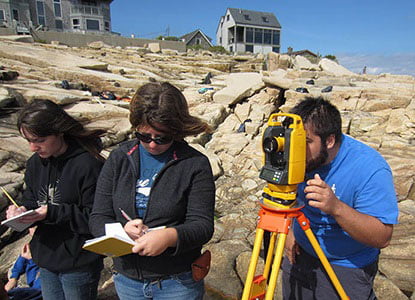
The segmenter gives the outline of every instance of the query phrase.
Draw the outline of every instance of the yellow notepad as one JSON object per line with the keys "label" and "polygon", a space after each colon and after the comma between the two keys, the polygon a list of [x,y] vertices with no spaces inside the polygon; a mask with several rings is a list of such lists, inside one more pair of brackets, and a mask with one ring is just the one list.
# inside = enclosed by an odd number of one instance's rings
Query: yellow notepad
{"label": "yellow notepad", "polygon": [[120,223],[110,223],[105,225],[105,230],[106,234],[103,236],[88,240],[83,244],[83,249],[107,256],[112,257],[116,257],[125,255],[133,253],[132,249],[135,243],[126,233]]}

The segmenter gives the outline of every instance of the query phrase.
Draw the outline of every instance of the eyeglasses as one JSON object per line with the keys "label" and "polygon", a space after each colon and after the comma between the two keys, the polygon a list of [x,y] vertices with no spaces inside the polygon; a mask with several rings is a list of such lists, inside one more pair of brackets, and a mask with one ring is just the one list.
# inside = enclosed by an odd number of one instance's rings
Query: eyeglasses
{"label": "eyeglasses", "polygon": [[142,134],[138,132],[135,132],[135,137],[136,135],[137,139],[145,143],[149,143],[152,141],[157,144],[160,145],[168,144],[169,143],[173,141],[173,137],[169,136],[165,136],[153,138],[149,135]]}

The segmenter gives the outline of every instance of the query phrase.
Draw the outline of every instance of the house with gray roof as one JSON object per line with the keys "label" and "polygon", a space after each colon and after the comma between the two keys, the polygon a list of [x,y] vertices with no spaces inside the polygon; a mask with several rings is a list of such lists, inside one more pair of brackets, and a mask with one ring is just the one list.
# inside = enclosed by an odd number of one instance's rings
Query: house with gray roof
{"label": "house with gray roof", "polygon": [[221,17],[216,32],[216,43],[230,52],[246,52],[259,53],[280,52],[280,43],[281,25],[273,13],[253,11],[249,10],[234,8],[228,8],[224,16]]}
{"label": "house with gray roof", "polygon": [[31,28],[46,30],[73,32],[79,32],[83,33],[87,32],[106,33],[111,33],[111,26],[110,5],[113,0],[0,0],[0,26],[16,29],[16,33],[22,33],[20,28],[26,28],[27,32]]}
{"label": "house with gray roof", "polygon": [[179,38],[182,41],[186,44],[186,46],[200,45],[202,48],[207,49],[213,46],[211,40],[213,39],[206,35],[199,29],[196,30],[190,33],[184,35]]}

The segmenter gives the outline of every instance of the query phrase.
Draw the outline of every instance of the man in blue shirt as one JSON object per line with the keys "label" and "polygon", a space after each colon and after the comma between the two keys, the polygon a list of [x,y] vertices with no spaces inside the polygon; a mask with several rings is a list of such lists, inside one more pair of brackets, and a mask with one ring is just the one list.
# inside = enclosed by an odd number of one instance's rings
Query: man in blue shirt
{"label": "man in blue shirt", "polygon": [[[311,228],[335,272],[347,295],[352,299],[376,299],[373,289],[373,281],[377,271],[377,265],[380,249],[388,246],[392,236],[393,224],[397,224],[398,212],[397,201],[390,167],[378,152],[366,145],[342,133],[341,128],[341,117],[337,108],[329,102],[321,98],[307,98],[294,107],[291,112],[302,117],[306,133],[307,152],[306,181],[298,186],[298,200],[306,206],[302,210],[310,222]],[[282,265],[283,273],[283,299],[339,299],[337,293],[307,238],[297,222],[293,222],[293,228],[287,237],[285,248],[285,258]]]}

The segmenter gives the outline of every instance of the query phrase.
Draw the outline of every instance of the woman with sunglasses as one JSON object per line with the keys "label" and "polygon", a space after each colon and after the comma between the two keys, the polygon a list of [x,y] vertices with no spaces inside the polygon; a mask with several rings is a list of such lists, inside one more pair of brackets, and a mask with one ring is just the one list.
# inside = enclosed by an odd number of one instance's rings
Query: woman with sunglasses
{"label": "woman with sunglasses", "polygon": [[[114,283],[120,300],[141,299],[202,299],[204,292],[203,280],[197,281],[192,278],[191,264],[200,256],[202,245],[209,241],[213,233],[215,186],[208,158],[185,143],[184,138],[204,132],[209,132],[210,128],[206,123],[195,117],[190,115],[185,97],[178,89],[168,83],[148,83],[137,90],[130,104],[130,122],[135,130],[136,139],[122,144],[111,153],[103,168],[98,181],[95,201],[90,220],[91,232],[96,236],[105,235],[105,223],[120,222],[126,232],[136,243],[133,249],[134,253],[113,259],[115,272]],[[159,230],[147,230],[161,227]]]}

